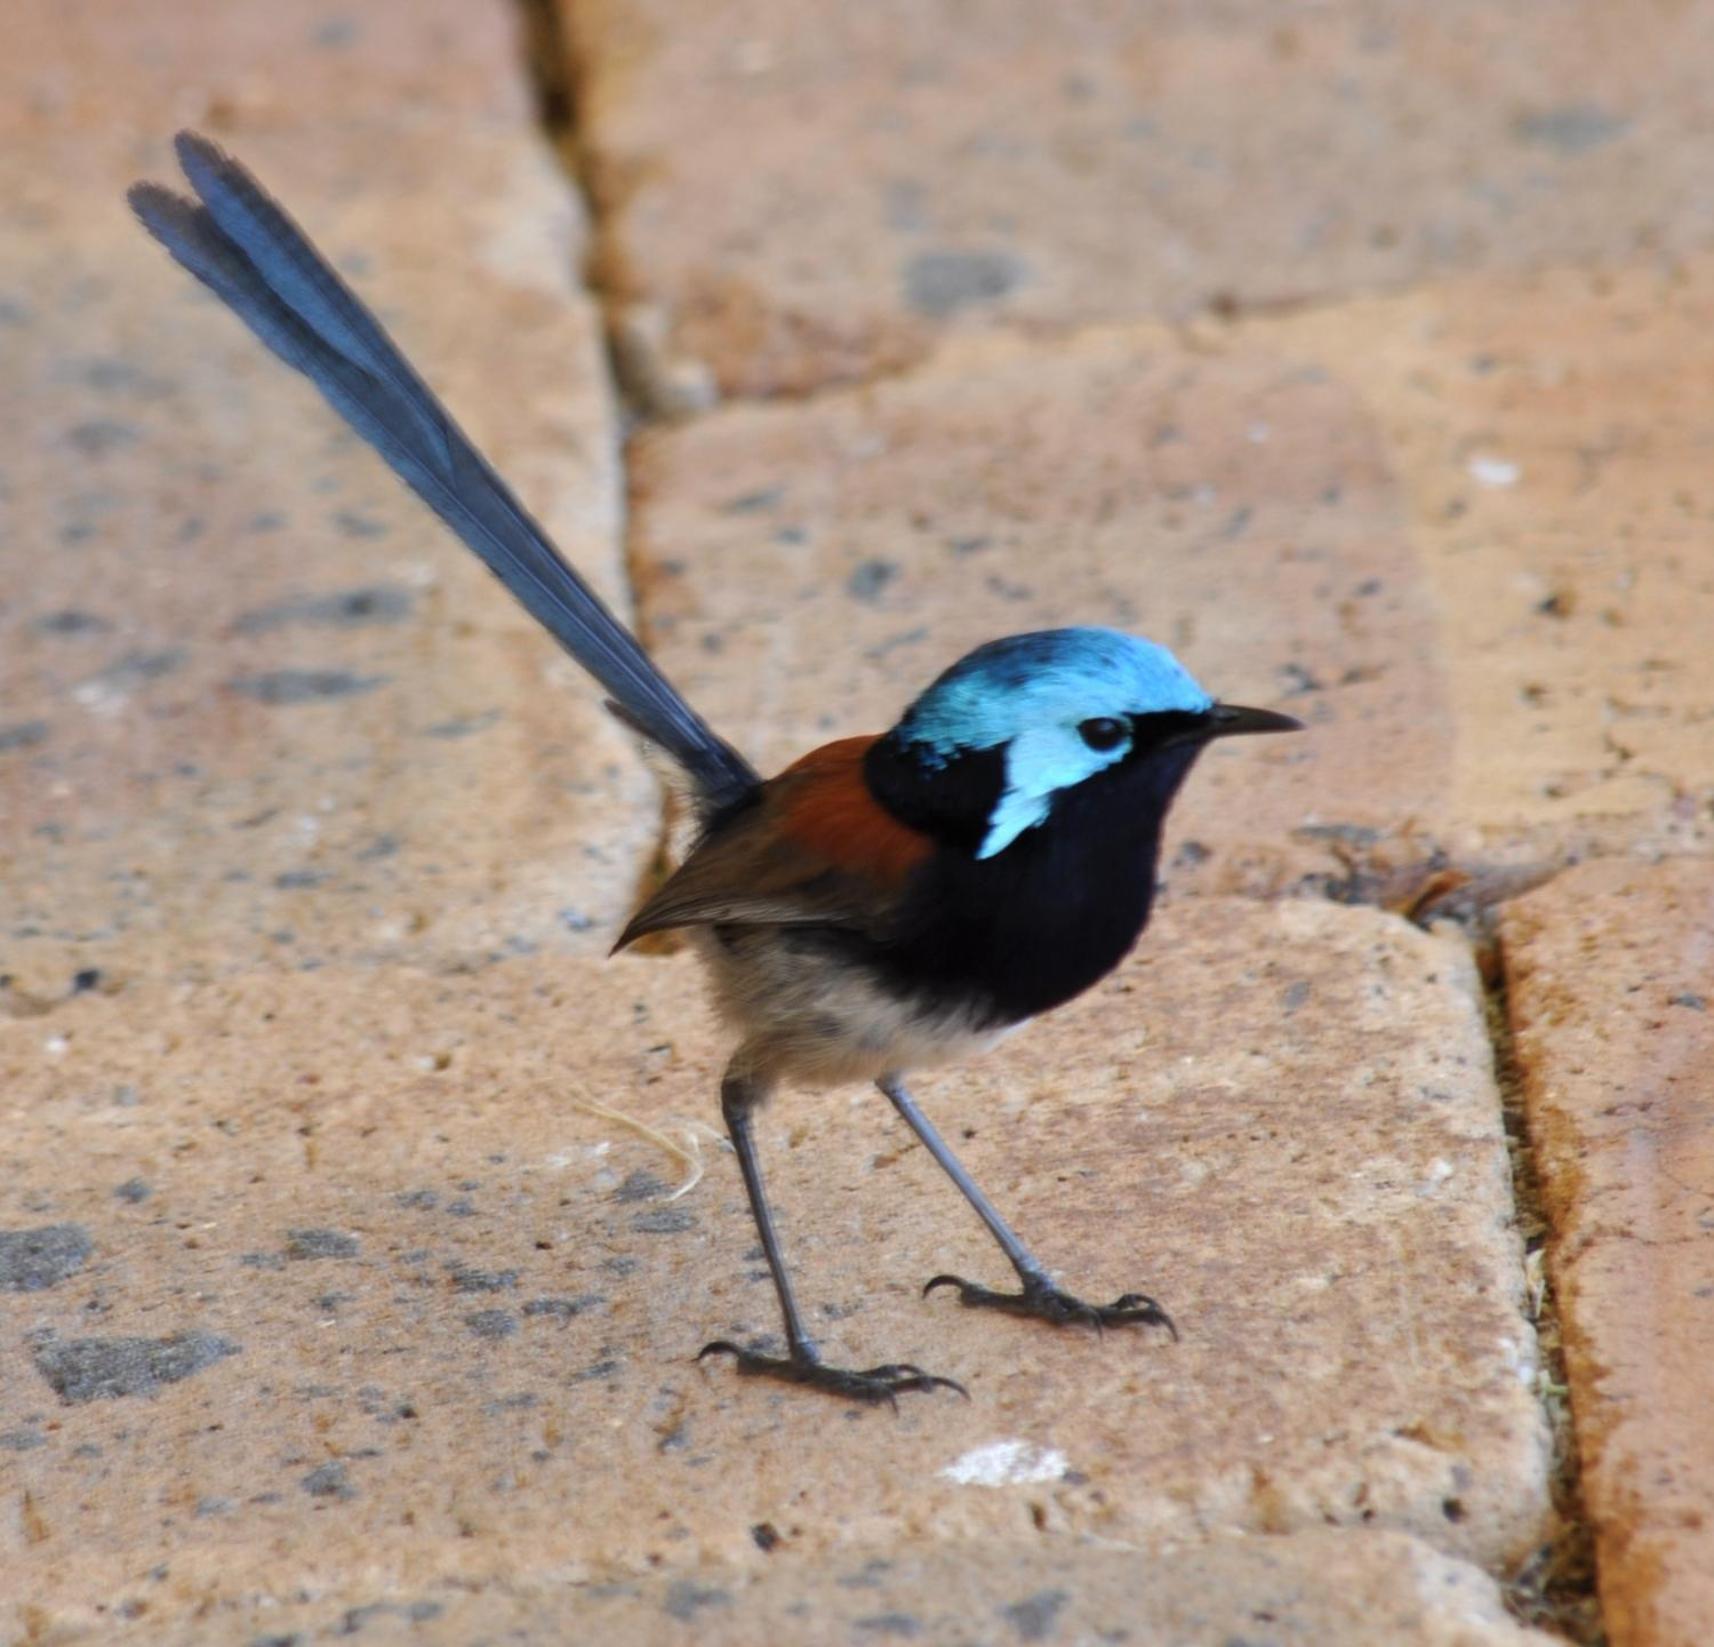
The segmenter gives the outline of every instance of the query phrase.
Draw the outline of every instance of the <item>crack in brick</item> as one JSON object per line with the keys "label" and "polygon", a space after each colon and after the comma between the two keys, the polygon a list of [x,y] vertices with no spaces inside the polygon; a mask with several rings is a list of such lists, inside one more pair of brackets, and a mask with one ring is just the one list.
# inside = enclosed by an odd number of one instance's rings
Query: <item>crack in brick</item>
{"label": "crack in brick", "polygon": [[1533,1324],[1538,1342],[1538,1392],[1551,1437],[1550,1491],[1559,1528],[1556,1538],[1534,1553],[1506,1583],[1506,1602],[1527,1623],[1560,1631],[1584,1647],[1599,1647],[1606,1641],[1596,1586],[1594,1534],[1583,1503],[1581,1456],[1571,1410],[1557,1301],[1544,1267],[1545,1243],[1551,1231],[1542,1196],[1539,1170],[1530,1136],[1512,1025],[1505,961],[1489,911],[1471,936],[1478,946],[1488,1029],[1506,1134],[1517,1223],[1526,1248],[1526,1295],[1535,1301]]}

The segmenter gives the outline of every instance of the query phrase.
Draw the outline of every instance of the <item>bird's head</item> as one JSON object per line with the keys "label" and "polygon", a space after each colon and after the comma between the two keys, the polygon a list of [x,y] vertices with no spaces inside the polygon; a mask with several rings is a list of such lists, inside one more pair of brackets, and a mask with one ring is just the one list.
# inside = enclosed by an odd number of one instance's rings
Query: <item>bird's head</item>
{"label": "bird's head", "polygon": [[913,702],[899,723],[870,749],[865,772],[876,798],[904,822],[983,859],[994,857],[1068,805],[1097,810],[1110,827],[1131,818],[1140,830],[1153,830],[1196,756],[1209,741],[1229,734],[1298,730],[1300,723],[1285,715],[1217,703],[1165,648],[1117,630],[1077,627],[1020,634],[984,644],[953,665]]}

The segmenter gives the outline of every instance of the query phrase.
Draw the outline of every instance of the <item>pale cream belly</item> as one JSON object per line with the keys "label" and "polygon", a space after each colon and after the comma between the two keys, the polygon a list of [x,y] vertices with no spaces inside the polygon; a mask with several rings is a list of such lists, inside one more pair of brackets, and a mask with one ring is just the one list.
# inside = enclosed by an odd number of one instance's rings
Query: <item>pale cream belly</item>
{"label": "pale cream belly", "polygon": [[704,928],[694,934],[696,946],[708,965],[716,1010],[742,1037],[732,1071],[765,1083],[825,1086],[873,1079],[963,1060],[991,1047],[1021,1025],[981,1025],[971,1010],[958,1008],[925,1011],[874,986],[847,965],[782,942],[772,929],[757,928],[737,932],[725,941]]}

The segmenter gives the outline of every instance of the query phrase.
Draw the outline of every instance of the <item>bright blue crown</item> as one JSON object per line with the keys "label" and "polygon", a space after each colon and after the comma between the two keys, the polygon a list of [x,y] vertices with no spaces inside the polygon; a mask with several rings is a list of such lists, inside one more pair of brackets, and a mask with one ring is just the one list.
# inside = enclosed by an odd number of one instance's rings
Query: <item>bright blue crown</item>
{"label": "bright blue crown", "polygon": [[962,752],[1006,744],[1028,728],[1049,722],[1176,711],[1197,713],[1207,710],[1214,700],[1164,647],[1119,631],[1096,627],[1074,627],[1021,634],[990,642],[971,652],[938,677],[910,706],[897,728],[902,742],[923,748],[936,765]]}

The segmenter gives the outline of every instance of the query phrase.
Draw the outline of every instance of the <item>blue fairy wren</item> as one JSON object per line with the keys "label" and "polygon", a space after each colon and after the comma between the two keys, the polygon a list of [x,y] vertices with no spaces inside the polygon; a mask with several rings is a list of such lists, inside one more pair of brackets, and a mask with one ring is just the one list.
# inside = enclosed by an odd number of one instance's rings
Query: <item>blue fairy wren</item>
{"label": "blue fairy wren", "polygon": [[765,780],[702,720],[560,554],[361,303],[247,171],[203,137],[181,133],[176,151],[197,200],[142,182],[129,195],[146,229],[327,400],[605,690],[611,711],[671,765],[692,808],[697,835],[682,864],[636,912],[614,948],[659,931],[685,929],[706,963],[719,1013],[740,1039],[722,1080],[721,1106],[784,1318],[784,1356],[719,1340],[701,1353],[731,1355],[738,1369],[867,1402],[960,1385],[907,1363],[849,1370],[824,1363],[795,1297],[764,1186],[752,1129],[755,1112],[779,1085],[873,1081],[973,1207],[1019,1276],[1016,1292],[937,1274],[923,1290],[952,1287],[963,1303],[1062,1324],[1174,1326],[1155,1299],[1135,1292],[1098,1306],[1062,1290],[973,1181],[904,1086],[905,1073],[957,1060],[1084,991],[1112,970],[1135,944],[1151,913],[1164,815],[1201,750],[1216,737],[1297,729],[1285,714],[1217,703],[1164,648],[1110,629],[1083,626],[1016,635],[982,645],[930,683],[888,733],[833,741]]}

